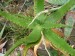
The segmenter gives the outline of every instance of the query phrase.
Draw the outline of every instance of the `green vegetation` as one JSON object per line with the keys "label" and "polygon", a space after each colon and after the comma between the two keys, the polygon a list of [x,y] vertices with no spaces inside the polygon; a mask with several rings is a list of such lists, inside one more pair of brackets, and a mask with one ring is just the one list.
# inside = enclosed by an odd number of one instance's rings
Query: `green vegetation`
{"label": "green vegetation", "polygon": [[[6,11],[1,11],[0,9],[0,15],[6,19],[7,20],[17,25],[23,27],[21,28],[26,28],[31,30],[31,33],[27,36],[25,36],[25,37],[18,40],[16,42],[6,53],[5,56],[8,56],[14,49],[22,44],[24,44],[27,48],[25,50],[26,53],[28,49],[29,48],[33,46],[38,45],[36,44],[40,42],[38,41],[40,41],[42,36],[41,31],[43,34],[45,39],[46,39],[58,50],[62,52],[65,56],[68,55],[75,56],[75,50],[63,39],[58,35],[51,30],[53,28],[67,27],[71,27],[69,25],[65,25],[58,22],[60,20],[64,17],[62,16],[66,16],[64,15],[70,10],[73,5],[75,5],[75,0],[70,0],[64,4],[62,2],[61,4],[63,4],[61,7],[55,10],[49,11],[51,10],[44,10],[44,0],[34,0],[34,17],[28,16],[23,16],[23,15],[20,17],[17,15],[5,12]],[[51,13],[49,16],[48,13]],[[59,4],[60,5],[60,3],[56,3]],[[23,54],[26,55],[26,54],[27,53]]]}

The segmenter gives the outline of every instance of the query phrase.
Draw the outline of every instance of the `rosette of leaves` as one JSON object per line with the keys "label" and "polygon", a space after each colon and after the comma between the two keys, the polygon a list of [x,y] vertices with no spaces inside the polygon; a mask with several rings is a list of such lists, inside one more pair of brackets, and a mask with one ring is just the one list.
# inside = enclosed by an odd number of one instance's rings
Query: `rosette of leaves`
{"label": "rosette of leaves", "polygon": [[[32,20],[32,17],[24,16],[19,17],[11,14],[9,13],[3,12],[5,11],[0,11],[0,15],[4,17],[6,17],[4,18],[18,25],[23,27],[27,27],[28,29],[32,29],[32,31],[29,35],[24,38],[22,38],[18,40],[17,41],[14,45],[15,46],[13,46],[6,52],[5,56],[8,56],[14,49],[22,44],[25,44],[26,48],[25,47],[25,52],[24,56],[26,55],[28,48],[29,48],[37,44],[41,39],[41,31],[43,33],[45,37],[44,38],[48,40],[49,40],[50,43],[55,47],[56,47],[56,49],[61,51],[65,56],[68,55],[75,56],[75,50],[71,48],[71,46],[67,44],[65,40],[63,39],[58,35],[52,31],[52,28],[69,27],[62,24],[56,22],[60,21],[58,20],[62,20],[60,19],[64,17],[63,16],[68,12],[66,11],[69,11],[72,6],[75,5],[75,0],[69,0],[69,2],[68,2],[58,9],[54,11],[53,9],[53,12],[48,16],[45,14],[41,12],[44,11],[44,0],[34,0],[34,17]],[[39,15],[38,17],[38,13],[42,13]]]}

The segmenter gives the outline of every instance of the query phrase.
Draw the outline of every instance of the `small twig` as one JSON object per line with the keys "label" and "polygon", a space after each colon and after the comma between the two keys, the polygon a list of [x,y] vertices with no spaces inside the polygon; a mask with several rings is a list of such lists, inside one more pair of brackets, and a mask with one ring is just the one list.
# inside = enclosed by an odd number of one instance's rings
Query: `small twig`
{"label": "small twig", "polygon": [[26,2],[26,0],[25,0],[19,12],[18,13],[19,15],[22,10]]}
{"label": "small twig", "polygon": [[34,22],[37,17],[44,13],[47,13],[48,11],[49,10],[45,10],[43,11],[42,11],[37,14],[36,15],[29,25],[28,26],[28,27]]}
{"label": "small twig", "polygon": [[37,20],[37,16],[38,18],[41,14],[51,12],[56,10],[62,7],[57,7],[59,8],[54,8],[47,10],[42,11],[37,14],[36,15],[29,25],[28,24],[28,28],[35,20],[36,18]]}
{"label": "small twig", "polygon": [[41,30],[42,37],[43,45],[45,46],[45,50],[46,50],[49,56],[51,56],[51,55],[47,48],[45,39],[44,38],[43,32]]}

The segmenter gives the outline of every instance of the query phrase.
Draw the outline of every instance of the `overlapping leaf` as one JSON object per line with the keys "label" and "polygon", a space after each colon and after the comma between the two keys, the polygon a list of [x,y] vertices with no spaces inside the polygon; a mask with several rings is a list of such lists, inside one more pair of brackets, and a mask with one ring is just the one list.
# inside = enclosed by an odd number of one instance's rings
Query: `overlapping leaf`
{"label": "overlapping leaf", "polygon": [[[48,16],[47,22],[50,22],[55,23],[59,20],[63,18],[63,17],[70,9],[73,5],[75,5],[74,1],[75,3],[75,0],[70,0],[70,1],[57,10],[50,14],[50,16]],[[64,10],[64,8],[65,8],[65,9]]]}
{"label": "overlapping leaf", "polygon": [[73,28],[69,25],[66,25],[59,23],[60,24],[56,23],[52,23],[48,22],[50,23],[46,22],[42,25],[41,24],[42,28],[46,29],[55,28],[59,28],[63,27],[63,28],[67,27],[68,28]]}
{"label": "overlapping leaf", "polygon": [[3,11],[0,11],[0,15],[4,17],[6,19],[18,25],[23,27],[27,27],[30,22],[31,22],[32,18],[31,17],[23,16],[26,18],[22,18],[22,16],[20,17],[14,15]]}
{"label": "overlapping leaf", "polygon": [[[34,30],[30,33],[30,35],[17,41],[14,45],[14,46],[11,47],[9,51],[8,49],[8,52],[4,55],[7,56],[15,49],[15,48],[24,43],[26,46],[32,46],[34,44],[35,45],[41,38],[41,28],[38,26],[36,26]],[[37,28],[37,29],[36,30],[36,28]]]}
{"label": "overlapping leaf", "polygon": [[52,44],[59,50],[64,54],[66,55],[67,54],[72,54],[70,55],[75,56],[75,50],[70,47],[72,46],[70,46],[66,43],[64,39],[61,38],[56,34],[50,30],[44,30],[44,34],[46,39],[50,41],[51,43]]}

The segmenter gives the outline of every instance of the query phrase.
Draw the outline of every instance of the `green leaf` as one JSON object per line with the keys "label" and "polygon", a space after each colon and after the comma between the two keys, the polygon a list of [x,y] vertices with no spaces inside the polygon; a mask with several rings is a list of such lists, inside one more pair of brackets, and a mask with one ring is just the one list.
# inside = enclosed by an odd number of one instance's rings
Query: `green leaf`
{"label": "green leaf", "polygon": [[4,17],[6,19],[18,25],[23,27],[27,27],[30,22],[31,22],[32,18],[30,17],[25,16],[25,18],[22,18],[22,16],[20,17],[14,15],[3,11],[0,11],[0,15]]}
{"label": "green leaf", "polygon": [[[34,0],[34,15],[35,13],[34,18],[37,16],[38,16],[30,26],[32,28],[33,28],[38,24],[42,24],[44,21],[46,17],[43,12],[43,14],[40,14],[40,16],[36,15],[42,11],[44,11],[44,0]],[[44,18],[44,16],[45,16],[45,17]]]}
{"label": "green leaf", "polygon": [[34,13],[35,15],[41,11],[45,10],[44,9],[44,0],[34,0]]}
{"label": "green leaf", "polygon": [[68,2],[70,0],[48,0],[49,3],[56,5],[62,5]]}
{"label": "green leaf", "polygon": [[26,56],[28,49],[33,45],[27,45],[26,47],[25,45],[23,56]]}
{"label": "green leaf", "polygon": [[24,38],[22,38],[15,43],[6,53],[5,56],[7,56],[17,47],[24,43],[27,47],[28,45],[28,47],[33,45],[34,44],[35,45],[38,41],[39,43],[39,41],[41,38],[41,28],[38,26],[36,26],[34,30],[30,33],[30,35]]}
{"label": "green leaf", "polygon": [[49,51],[51,54],[51,56],[58,56],[58,51],[53,49],[49,49]]}
{"label": "green leaf", "polygon": [[1,39],[5,28],[6,24],[5,24],[0,33],[0,39]]}
{"label": "green leaf", "polygon": [[72,54],[70,55],[75,56],[75,50],[70,47],[72,46],[69,46],[65,40],[60,37],[51,30],[44,30],[44,34],[46,39],[49,40],[52,45],[53,45],[64,54]]}
{"label": "green leaf", "polygon": [[24,43],[26,39],[24,38],[22,38],[16,42],[6,53],[4,56],[9,56],[7,55],[11,54],[12,51],[19,46]]}
{"label": "green leaf", "polygon": [[45,19],[46,19],[46,16],[43,14],[42,14],[38,16],[30,26],[29,24],[29,28],[33,29],[31,28],[33,28],[37,25],[42,25],[43,24]]}
{"label": "green leaf", "polygon": [[27,39],[26,42],[26,43],[30,43],[35,42],[41,38],[41,27],[37,26],[35,26],[35,28],[33,30],[26,39]]}
{"label": "green leaf", "polygon": [[[33,16],[38,16],[36,15],[42,11],[44,11],[44,0],[34,0],[34,13],[35,15]],[[43,22],[46,16],[43,14],[40,16],[39,15],[37,19],[41,21],[39,22]],[[44,18],[44,16],[45,16],[45,17]]]}
{"label": "green leaf", "polygon": [[50,16],[48,16],[46,21],[49,22],[55,23],[59,20],[63,18],[63,17],[70,9],[74,4],[75,6],[75,0],[71,0],[57,10],[51,13]]}
{"label": "green leaf", "polygon": [[71,26],[62,24],[60,22],[59,24],[57,23],[46,22],[48,21],[44,22],[44,24],[40,26],[42,26],[42,28],[46,29],[55,28],[59,28],[64,27],[73,28]]}

